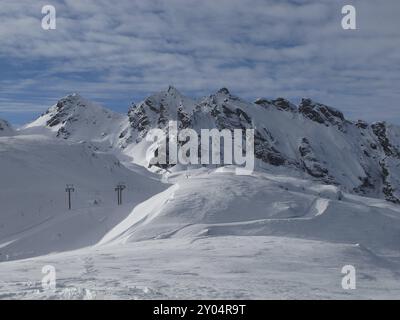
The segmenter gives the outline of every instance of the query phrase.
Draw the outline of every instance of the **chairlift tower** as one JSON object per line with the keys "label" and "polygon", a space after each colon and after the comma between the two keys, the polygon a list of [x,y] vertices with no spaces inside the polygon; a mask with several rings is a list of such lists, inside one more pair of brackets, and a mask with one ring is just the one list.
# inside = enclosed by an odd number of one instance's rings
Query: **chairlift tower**
{"label": "chairlift tower", "polygon": [[74,192],[75,190],[73,185],[71,184],[67,184],[66,187],[65,191],[68,193],[68,209],[71,210],[71,192]]}
{"label": "chairlift tower", "polygon": [[121,205],[122,203],[122,191],[126,188],[125,184],[121,183],[120,183],[116,186],[115,190],[117,193],[117,201],[118,205]]}

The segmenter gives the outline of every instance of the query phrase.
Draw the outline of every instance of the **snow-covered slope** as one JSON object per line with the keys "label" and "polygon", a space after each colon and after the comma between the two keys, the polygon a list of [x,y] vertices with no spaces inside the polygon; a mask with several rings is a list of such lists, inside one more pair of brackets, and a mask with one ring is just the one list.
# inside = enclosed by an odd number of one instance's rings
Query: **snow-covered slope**
{"label": "snow-covered slope", "polygon": [[[104,235],[97,245],[78,250],[17,261],[2,262],[0,270],[0,298],[59,299],[194,299],[204,298],[213,299],[288,299],[337,298],[341,299],[360,298],[396,298],[400,292],[399,277],[400,210],[398,206],[383,200],[361,197],[343,193],[335,187],[281,175],[256,173],[252,176],[236,176],[233,170],[203,170],[172,174],[169,179],[172,186],[135,206],[129,215],[118,213],[115,208],[106,213],[91,211],[63,219],[61,223],[49,225],[35,235],[0,248],[9,254],[14,250],[27,256],[26,248],[48,248],[48,241],[54,247],[61,242],[86,240],[81,233],[88,232],[92,238],[99,239],[99,229]],[[41,267],[51,264],[57,271],[57,291],[44,291],[41,286]],[[349,264],[356,268],[357,290],[345,290],[341,287],[342,267]],[[100,223],[103,217],[119,216],[120,222],[111,227],[111,223]],[[72,238],[64,232],[74,220],[76,232]]]}
{"label": "snow-covered slope", "polygon": [[[380,201],[378,210],[369,200],[351,201],[340,201],[341,194],[357,194],[398,202],[400,148],[399,143],[400,131],[398,127],[379,122],[370,125],[361,121],[354,123],[345,119],[340,111],[305,98],[298,107],[283,98],[273,100],[259,99],[252,104],[233,95],[225,88],[197,101],[185,97],[174,88],[170,87],[165,91],[154,94],[140,103],[131,107],[126,117],[114,113],[89,102],[76,94],[65,97],[38,119],[20,131],[20,139],[32,138],[32,133],[42,133],[52,137],[48,153],[54,148],[60,148],[56,141],[63,142],[69,149],[82,148],[91,152],[93,158],[108,156],[100,152],[111,150],[109,157],[117,156],[120,160],[146,165],[144,156],[149,144],[144,138],[151,128],[168,129],[168,120],[177,120],[179,128],[207,129],[255,129],[256,172],[250,177],[237,177],[231,174],[211,173],[212,167],[189,171],[197,177],[192,179],[179,172],[183,167],[169,168],[182,179],[171,180],[175,184],[162,193],[148,192],[155,196],[125,212],[126,220],[117,221],[111,230],[99,232],[100,243],[174,236],[221,233],[278,234],[332,241],[355,242],[388,249],[397,249],[397,208]],[[267,177],[284,176],[290,183],[286,186]],[[46,165],[60,169],[65,167],[50,157]],[[38,165],[37,159],[27,161],[25,168]],[[83,176],[86,181],[96,181],[98,173],[89,177]],[[356,225],[360,226],[357,232],[345,231]],[[107,180],[113,179],[124,180],[123,176],[111,176]],[[9,207],[17,211],[22,209],[9,203]],[[2,167],[14,166],[11,159]],[[319,195],[327,190],[331,193],[328,197]],[[85,171],[74,166],[75,174]],[[131,163],[129,167],[138,173],[137,167]],[[7,154],[13,156],[18,150],[10,150]],[[69,183],[65,176],[61,185]],[[69,159],[76,159],[73,152]],[[22,231],[13,227],[9,230]],[[382,236],[381,229],[387,232]]]}
{"label": "snow-covered slope", "polygon": [[[400,293],[399,274],[399,263],[377,256],[372,252],[358,245],[269,236],[223,236],[191,239],[177,239],[143,241],[116,246],[91,248],[25,260],[7,262],[1,263],[0,274],[0,299],[185,299],[396,299]],[[55,291],[42,289],[40,271],[46,264],[56,267],[57,277],[57,287]],[[356,290],[344,290],[341,286],[343,265],[355,265],[357,272]]]}
{"label": "snow-covered slope", "polygon": [[[94,244],[102,238],[105,233],[129,214],[136,205],[164,189],[164,185],[150,178],[136,173],[126,168],[112,155],[93,151],[92,147],[86,143],[71,144],[63,140],[54,139],[41,135],[19,135],[11,137],[0,137],[0,261],[16,259],[54,252],[74,249]],[[117,206],[116,185],[122,181],[127,187],[123,192],[123,206]],[[72,210],[68,210],[67,201],[66,184],[73,184],[75,189],[72,193]]]}
{"label": "snow-covered slope", "polygon": [[233,170],[226,169],[218,171],[199,170],[189,171],[189,177],[185,174],[172,175],[168,181],[175,183],[169,189],[152,197],[135,208],[127,218],[105,235],[100,244],[165,238],[234,235],[281,236],[334,242],[360,244],[374,250],[392,250],[396,251],[400,249],[400,208],[383,200],[354,196],[342,192],[339,188],[281,175],[280,176],[261,173],[256,173],[251,176],[236,176]]}

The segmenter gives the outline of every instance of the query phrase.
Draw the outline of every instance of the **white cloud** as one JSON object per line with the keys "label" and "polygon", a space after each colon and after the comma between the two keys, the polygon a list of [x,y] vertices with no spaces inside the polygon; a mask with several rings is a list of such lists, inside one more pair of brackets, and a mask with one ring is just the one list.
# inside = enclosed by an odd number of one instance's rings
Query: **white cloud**
{"label": "white cloud", "polygon": [[[81,0],[51,1],[57,10],[57,31],[45,31],[41,29],[41,5],[48,4],[41,1],[19,1],[3,0],[0,9],[0,66],[12,60],[15,71],[0,75],[0,92],[15,100],[15,110],[26,108],[25,102],[20,104],[18,99],[34,94],[36,100],[41,93],[44,101],[78,90],[89,98],[111,101],[117,97],[124,97],[128,100],[165,88],[170,83],[189,94],[201,95],[225,85],[246,98],[283,96],[296,100],[303,96],[309,96],[342,109],[352,117],[362,117],[368,120],[382,119],[400,122],[399,100],[400,30],[397,23],[400,12],[400,2],[389,0],[379,4],[373,0],[353,1],[358,13],[358,31],[345,31],[341,29],[341,6],[347,4],[342,1],[290,0],[282,1],[262,0],[173,0],[141,1],[121,0],[117,2],[102,0]],[[27,75],[22,71],[24,64],[30,64],[31,72]]]}

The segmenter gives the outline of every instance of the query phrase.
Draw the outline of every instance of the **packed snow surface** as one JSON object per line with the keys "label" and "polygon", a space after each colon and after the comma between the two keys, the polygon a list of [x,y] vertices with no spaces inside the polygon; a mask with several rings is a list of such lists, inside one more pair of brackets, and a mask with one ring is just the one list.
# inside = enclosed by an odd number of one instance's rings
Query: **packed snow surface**
{"label": "packed snow surface", "polygon": [[[120,245],[91,248],[30,259],[1,263],[0,276],[2,283],[0,290],[0,298],[5,299],[332,299],[369,299],[398,298],[400,292],[398,266],[398,262],[377,256],[361,246],[352,244],[334,243],[274,236],[221,236],[215,237],[180,238],[143,241]],[[353,264],[357,269],[357,290],[343,290],[341,286],[342,275],[341,268],[348,264]],[[41,285],[42,269],[44,265],[53,265],[57,271],[57,287],[55,292],[43,290]]]}

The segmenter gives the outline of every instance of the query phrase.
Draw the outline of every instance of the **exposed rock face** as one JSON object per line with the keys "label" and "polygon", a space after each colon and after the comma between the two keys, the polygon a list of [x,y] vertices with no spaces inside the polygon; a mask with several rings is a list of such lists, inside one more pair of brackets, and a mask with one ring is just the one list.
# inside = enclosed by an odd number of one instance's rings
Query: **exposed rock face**
{"label": "exposed rock face", "polygon": [[257,130],[255,132],[255,143],[254,141],[255,149],[255,157],[265,162],[275,166],[280,166],[285,164],[288,160],[275,148],[274,143],[274,138],[265,128],[264,132]]}
{"label": "exposed rock face", "polygon": [[174,87],[170,86],[167,91],[160,92],[149,97],[139,104],[135,104],[129,109],[128,114],[129,123],[131,129],[126,132],[122,138],[126,142],[127,139],[137,142],[141,141],[146,135],[150,129],[155,128],[164,129],[168,126],[168,122],[171,120],[177,121],[179,125],[179,128],[188,128],[191,123],[190,114],[196,102],[181,95]]}
{"label": "exposed rock face", "polygon": [[261,98],[257,99],[254,103],[258,105],[262,106],[266,108],[270,108],[273,107],[279,110],[286,111],[297,112],[297,108],[294,104],[287,100],[283,98],[280,97],[274,100],[270,100],[263,98]]}
{"label": "exposed rock face", "polygon": [[362,120],[358,120],[355,125],[359,128],[362,129],[367,129],[369,125],[368,123]]}
{"label": "exposed rock face", "polygon": [[341,129],[345,120],[343,113],[338,110],[319,103],[315,102],[310,99],[302,99],[302,100],[299,106],[299,112],[303,114],[306,117],[313,121],[329,126],[329,124],[336,125]]}
{"label": "exposed rock face", "polygon": [[381,160],[379,163],[382,169],[382,175],[383,189],[382,190],[384,194],[386,199],[392,202],[399,203],[400,203],[400,199],[394,195],[396,190],[395,190],[390,181],[390,173],[387,165],[385,161],[386,160]]}
{"label": "exposed rock face", "polygon": [[[138,106],[134,105],[128,111],[129,122],[132,128],[137,130],[139,133],[139,139],[144,138],[150,128],[150,122],[143,105]],[[122,138],[126,135],[122,136],[120,137]]]}
{"label": "exposed rock face", "polygon": [[391,144],[387,135],[387,130],[386,123],[384,122],[376,122],[371,125],[373,132],[376,136],[386,156],[393,156],[400,157],[400,153],[398,149]]}
{"label": "exposed rock face", "polygon": [[[198,121],[204,123],[201,119],[207,119],[212,122],[208,125],[211,128],[215,127],[220,130],[225,129],[233,130],[238,129],[246,130],[247,129],[255,129],[255,138],[254,143],[255,153],[255,157],[269,164],[276,166],[280,166],[284,164],[288,161],[279,151],[275,146],[275,140],[270,132],[265,128],[255,128],[252,117],[247,112],[248,106],[246,102],[235,96],[231,95],[227,89],[223,88],[218,91],[214,94],[202,100],[196,108],[194,116],[194,122]],[[262,104],[263,102],[258,103]]]}
{"label": "exposed rock face", "polygon": [[46,123],[47,127],[53,127],[58,126],[62,127],[58,131],[58,136],[65,138],[69,137],[69,132],[64,126],[59,126],[70,122],[75,122],[79,120],[78,117],[79,112],[76,111],[77,109],[85,107],[85,104],[80,96],[76,94],[73,94],[59,100],[53,110],[49,110],[45,113],[50,116]]}
{"label": "exposed rock face", "polygon": [[15,132],[11,125],[5,120],[0,119],[0,136],[7,136],[14,135],[15,133]]}
{"label": "exposed rock face", "polygon": [[125,120],[124,116],[104,108],[85,99],[78,94],[74,93],[67,96],[61,99],[54,105],[47,110],[43,115],[33,122],[28,125],[27,129],[33,130],[37,127],[47,127],[57,138],[68,139],[82,142],[84,141],[93,143],[106,142],[107,148],[113,144],[117,135],[121,134],[121,122]]}
{"label": "exposed rock face", "polygon": [[272,101],[264,98],[259,98],[255,100],[254,104],[261,106],[265,108],[268,108],[272,105]]}
{"label": "exposed rock face", "polygon": [[334,178],[329,175],[328,169],[324,167],[318,160],[312,148],[308,139],[306,138],[302,138],[299,147],[300,156],[301,156],[304,169],[312,176],[316,178],[320,178],[324,181],[330,183],[334,183]]}
{"label": "exposed rock face", "polygon": [[295,112],[297,111],[297,107],[289,101],[283,98],[277,98],[276,100],[272,100],[272,105],[276,107],[277,109],[287,111]]}
{"label": "exposed rock face", "polygon": [[[343,185],[345,189],[361,194],[376,196],[380,194],[389,201],[397,202],[399,197],[397,191],[400,181],[392,177],[394,170],[392,161],[383,167],[382,162],[383,157],[398,157],[397,147],[391,143],[385,124],[379,123],[371,125],[363,121],[353,123],[345,119],[343,113],[338,110],[308,99],[303,99],[298,108],[286,99],[280,98],[274,100],[260,99],[251,104],[231,94],[228,89],[223,88],[199,101],[189,100],[185,98],[173,88],[169,88],[167,92],[152,96],[152,103],[142,103],[130,122],[140,132],[137,136],[141,140],[148,128],[158,127],[166,129],[165,118],[178,121],[179,128],[239,129],[243,130],[253,128],[255,132],[255,157],[265,163],[273,166],[286,167],[301,171],[313,178],[330,184]],[[336,132],[333,137],[326,127],[332,128]],[[311,122],[303,124],[302,117]],[[314,128],[312,133],[307,127]],[[345,152],[342,147],[348,148]]]}
{"label": "exposed rock face", "polygon": [[[270,99],[259,98],[252,104],[230,93],[229,89],[223,88],[210,95],[198,100],[187,98],[170,86],[167,90],[157,93],[130,107],[127,116],[116,115],[109,111],[95,106],[77,95],[71,95],[62,99],[45,114],[34,123],[50,128],[57,137],[72,140],[99,141],[108,140],[110,145],[129,155],[138,163],[145,164],[139,161],[148,145],[145,138],[150,129],[160,129],[167,133],[169,120],[177,121],[178,129],[192,128],[199,133],[201,129],[242,129],[254,129],[255,158],[270,170],[284,170],[305,178],[318,180],[325,183],[339,185],[345,190],[359,194],[375,197],[382,197],[393,202],[400,202],[400,128],[381,122],[369,124],[361,120],[354,122],[348,121],[340,111],[309,99],[302,99],[299,108],[284,98]],[[175,164],[160,165],[171,169]]]}

